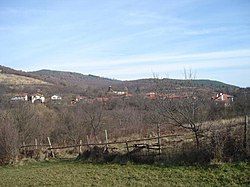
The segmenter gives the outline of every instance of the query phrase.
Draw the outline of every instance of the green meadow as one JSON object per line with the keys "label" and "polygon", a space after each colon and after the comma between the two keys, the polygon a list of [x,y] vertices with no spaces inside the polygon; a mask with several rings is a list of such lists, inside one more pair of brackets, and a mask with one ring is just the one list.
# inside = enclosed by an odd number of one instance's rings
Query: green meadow
{"label": "green meadow", "polygon": [[137,165],[129,163],[125,165],[113,164],[95,164],[70,161],[50,161],[46,162],[27,163],[23,165],[3,166],[0,167],[0,186],[250,186],[250,164],[247,162],[243,162],[235,164],[224,164],[204,166],[166,166],[144,165]]}

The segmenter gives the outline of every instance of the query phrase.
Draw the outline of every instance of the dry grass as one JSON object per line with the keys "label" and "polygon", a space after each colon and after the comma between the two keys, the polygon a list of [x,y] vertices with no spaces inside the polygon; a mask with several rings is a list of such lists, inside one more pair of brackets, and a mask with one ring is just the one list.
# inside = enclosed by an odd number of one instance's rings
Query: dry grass
{"label": "dry grass", "polygon": [[49,83],[36,79],[28,77],[17,75],[12,74],[8,74],[0,73],[0,82],[1,84],[16,85],[25,85],[42,84],[49,84]]}

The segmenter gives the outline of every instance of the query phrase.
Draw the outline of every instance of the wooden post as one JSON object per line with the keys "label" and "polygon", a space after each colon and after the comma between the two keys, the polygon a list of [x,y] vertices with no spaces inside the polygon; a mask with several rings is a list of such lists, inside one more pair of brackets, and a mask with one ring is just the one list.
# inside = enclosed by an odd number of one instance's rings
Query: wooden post
{"label": "wooden post", "polygon": [[159,156],[161,153],[161,145],[160,132],[160,127],[158,123],[157,125],[157,134],[158,140],[159,152]]}
{"label": "wooden post", "polygon": [[82,140],[80,140],[79,153],[80,154],[82,154]]}
{"label": "wooden post", "polygon": [[128,141],[126,139],[126,146],[127,152],[129,155],[129,150]]}
{"label": "wooden post", "polygon": [[[149,156],[150,146],[150,140],[149,140],[145,143],[147,143],[147,152]],[[150,134],[149,133],[148,138],[150,138]]]}
{"label": "wooden post", "polygon": [[26,145],[24,141],[23,144],[24,148],[23,146],[24,155],[27,156],[26,153],[26,149],[25,145]]}
{"label": "wooden post", "polygon": [[90,148],[89,143],[89,138],[87,134],[86,139],[87,137],[87,143],[89,148]]}
{"label": "wooden post", "polygon": [[106,145],[105,148],[107,151],[108,147],[108,134],[106,129],[105,131],[105,139],[106,143],[105,141]]}
{"label": "wooden post", "polygon": [[24,145],[23,149],[25,153],[26,152],[26,148],[25,145],[26,145],[24,141],[23,143],[23,147]]}
{"label": "wooden post", "polygon": [[250,127],[248,119],[248,117],[246,114],[245,119],[244,134],[244,148],[245,146],[247,156],[250,156]]}
{"label": "wooden post", "polygon": [[35,148],[37,151],[38,147],[38,143],[36,138],[35,140]]}
{"label": "wooden post", "polygon": [[[52,147],[52,145],[49,137],[47,137],[50,148],[53,148]],[[55,156],[53,151],[52,150],[53,149],[49,149],[51,150],[51,152],[53,159]]]}

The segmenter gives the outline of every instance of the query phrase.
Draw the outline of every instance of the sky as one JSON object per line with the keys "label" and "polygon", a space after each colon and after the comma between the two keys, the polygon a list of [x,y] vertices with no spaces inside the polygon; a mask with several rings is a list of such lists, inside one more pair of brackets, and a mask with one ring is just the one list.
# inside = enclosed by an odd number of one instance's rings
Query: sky
{"label": "sky", "polygon": [[184,78],[184,69],[189,69],[195,74],[197,79],[206,79],[217,80],[243,87],[250,87],[250,0],[52,0],[0,0],[0,64],[16,69],[27,71],[33,71],[43,69],[70,71],[123,80],[128,80],[144,78],[150,78],[156,75],[161,78]]}

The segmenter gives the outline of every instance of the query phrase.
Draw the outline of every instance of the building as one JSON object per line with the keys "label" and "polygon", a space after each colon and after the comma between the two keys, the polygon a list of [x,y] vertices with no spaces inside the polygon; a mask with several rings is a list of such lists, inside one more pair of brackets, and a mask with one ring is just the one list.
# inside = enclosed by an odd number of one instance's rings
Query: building
{"label": "building", "polygon": [[235,101],[234,100],[234,96],[227,94],[222,93],[218,93],[218,94],[215,95],[217,96],[212,97],[212,100],[216,101],[214,102],[222,103],[226,106],[229,106],[231,102]]}
{"label": "building", "polygon": [[78,95],[78,97],[77,95],[75,100],[76,102],[80,102],[81,101],[83,103],[91,103],[92,101],[92,99],[87,98],[89,97],[83,96]]}
{"label": "building", "polygon": [[128,89],[129,88],[125,87],[124,91],[117,91],[113,90],[111,86],[109,86],[107,93],[107,94],[111,95],[122,96],[129,96]]}
{"label": "building", "polygon": [[150,93],[146,93],[146,98],[153,100],[156,99],[157,95],[155,92],[148,92]]}
{"label": "building", "polygon": [[31,101],[33,103],[38,103],[36,102],[43,103],[45,102],[45,97],[41,94],[34,94],[30,95],[25,93],[21,94],[19,94],[15,96],[10,99],[12,101]]}
{"label": "building", "polygon": [[23,94],[19,94],[15,96],[10,99],[12,101],[28,101],[28,94],[24,93]]}
{"label": "building", "polygon": [[33,94],[35,95],[30,95],[32,96],[28,97],[28,100],[31,100],[32,103],[44,103],[45,101],[45,97],[41,94]]}
{"label": "building", "polygon": [[51,100],[62,100],[62,97],[57,95],[53,95],[52,97],[51,95]]}

